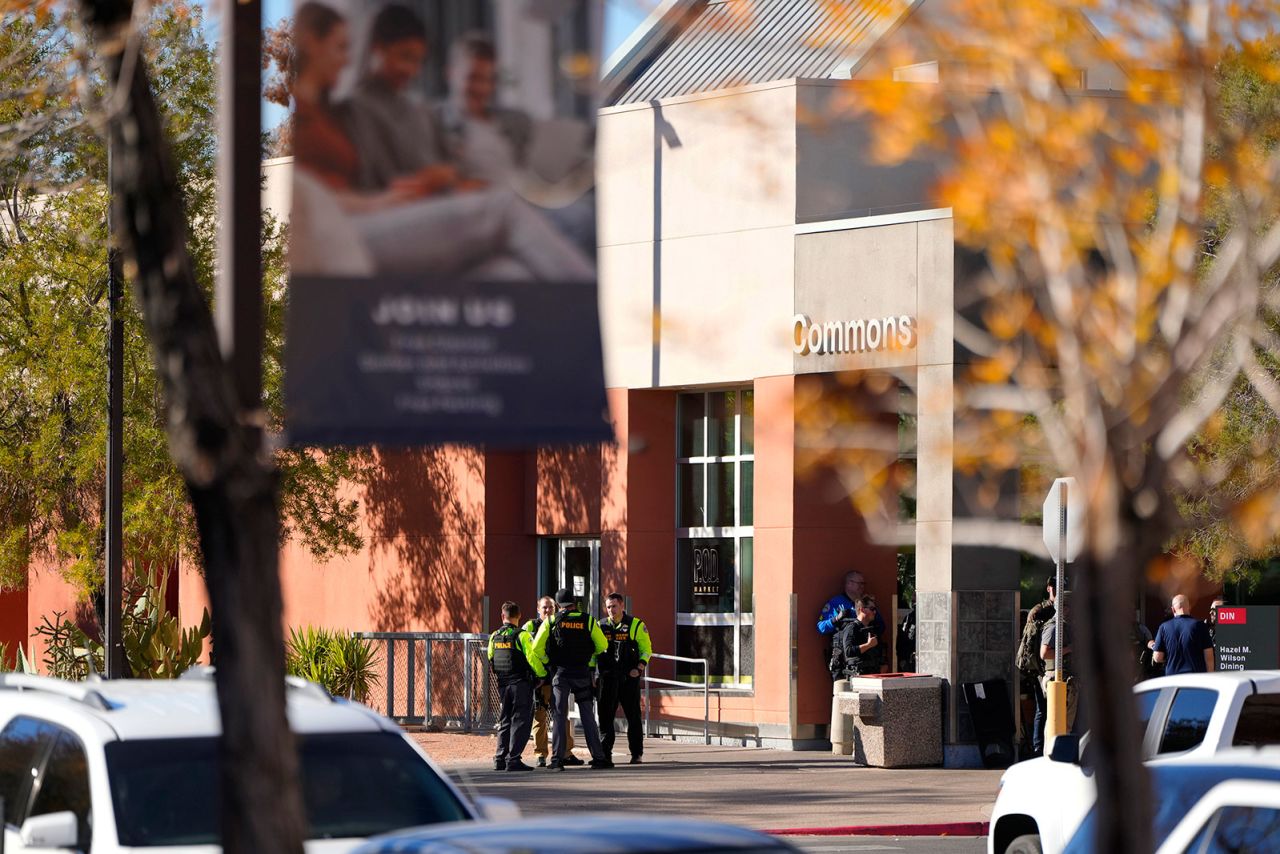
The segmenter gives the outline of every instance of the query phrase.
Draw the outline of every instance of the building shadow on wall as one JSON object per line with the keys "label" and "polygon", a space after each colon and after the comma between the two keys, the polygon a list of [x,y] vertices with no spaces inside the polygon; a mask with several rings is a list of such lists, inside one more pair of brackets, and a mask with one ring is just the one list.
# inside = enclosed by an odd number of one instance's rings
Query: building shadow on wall
{"label": "building shadow on wall", "polygon": [[474,448],[447,446],[406,450],[376,450],[367,456],[362,474],[369,543],[369,580],[375,587],[369,602],[369,615],[377,631],[400,631],[415,628],[436,631],[479,631],[483,620],[480,577],[483,565],[483,451]]}
{"label": "building shadow on wall", "polygon": [[606,524],[601,512],[608,504],[611,489],[615,488],[618,477],[618,455],[623,452],[612,443],[542,447],[538,452],[538,472],[536,522],[538,532],[553,535],[600,535]]}

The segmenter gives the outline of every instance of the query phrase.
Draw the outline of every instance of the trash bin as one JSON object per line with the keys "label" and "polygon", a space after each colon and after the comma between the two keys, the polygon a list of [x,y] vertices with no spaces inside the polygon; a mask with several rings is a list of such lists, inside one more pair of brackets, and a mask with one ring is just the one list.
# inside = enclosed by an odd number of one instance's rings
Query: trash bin
{"label": "trash bin", "polygon": [[1015,729],[1007,686],[1004,679],[994,679],[981,682],[962,684],[962,690],[981,752],[984,767],[991,769],[1006,769],[1014,762],[1014,737]]}
{"label": "trash bin", "polygon": [[836,682],[833,691],[831,732],[832,752],[838,755],[850,755],[857,763],[881,767],[899,767],[941,765],[943,761],[942,730],[942,681],[939,677],[902,673],[862,676]]}

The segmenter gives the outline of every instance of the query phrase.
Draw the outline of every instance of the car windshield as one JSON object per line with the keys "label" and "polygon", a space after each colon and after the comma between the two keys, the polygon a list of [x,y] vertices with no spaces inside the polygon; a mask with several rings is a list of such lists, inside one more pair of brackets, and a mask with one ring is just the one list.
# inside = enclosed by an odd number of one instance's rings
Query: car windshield
{"label": "car windshield", "polygon": [[[316,734],[299,737],[301,776],[309,839],[365,837],[409,826],[470,819],[462,803],[437,773],[399,736],[390,732]],[[114,742],[105,748],[120,845],[143,847],[218,843],[217,738],[181,738]]]}

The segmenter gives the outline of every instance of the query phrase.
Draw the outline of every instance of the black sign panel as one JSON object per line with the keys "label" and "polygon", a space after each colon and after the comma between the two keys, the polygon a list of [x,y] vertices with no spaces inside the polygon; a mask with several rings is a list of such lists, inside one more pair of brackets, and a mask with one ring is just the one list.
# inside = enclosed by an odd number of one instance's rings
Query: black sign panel
{"label": "black sign panel", "polygon": [[534,289],[501,284],[438,283],[425,292],[414,279],[374,280],[355,287],[345,279],[293,278],[293,293],[306,290],[307,298],[294,300],[289,313],[287,406],[290,442],[303,445],[413,444],[458,441],[499,444],[605,440],[610,437],[601,363],[601,346],[594,298],[582,298],[582,285],[544,285]]}
{"label": "black sign panel", "polygon": [[1280,606],[1225,606],[1218,609],[1217,626],[1215,636],[1215,659],[1218,670],[1251,670],[1280,668]]}

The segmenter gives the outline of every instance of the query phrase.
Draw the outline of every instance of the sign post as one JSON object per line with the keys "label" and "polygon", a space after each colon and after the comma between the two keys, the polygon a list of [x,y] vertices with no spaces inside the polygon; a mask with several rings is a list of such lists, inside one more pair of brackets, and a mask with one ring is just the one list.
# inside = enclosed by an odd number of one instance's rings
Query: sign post
{"label": "sign post", "polygon": [[1063,624],[1065,572],[1065,564],[1074,561],[1080,552],[1083,540],[1082,505],[1074,478],[1057,478],[1051,487],[1043,505],[1043,539],[1051,557],[1055,563],[1055,581],[1056,603],[1054,620],[1055,660],[1054,679],[1045,686],[1047,715],[1045,737],[1047,741],[1067,731],[1067,686],[1065,680],[1062,651],[1064,644]]}

